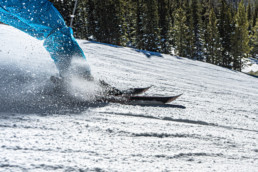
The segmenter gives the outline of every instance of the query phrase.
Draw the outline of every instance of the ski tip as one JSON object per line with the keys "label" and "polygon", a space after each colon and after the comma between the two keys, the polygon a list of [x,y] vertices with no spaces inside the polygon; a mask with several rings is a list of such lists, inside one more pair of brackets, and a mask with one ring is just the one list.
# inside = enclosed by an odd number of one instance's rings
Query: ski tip
{"label": "ski tip", "polygon": [[172,97],[165,102],[165,104],[170,103],[178,98],[184,94],[180,94],[176,96],[174,96]]}
{"label": "ski tip", "polygon": [[149,89],[155,86],[153,85],[148,86],[150,87],[146,87]]}
{"label": "ski tip", "polygon": [[146,89],[144,90],[148,90],[153,87],[152,86],[152,85],[144,88]]}
{"label": "ski tip", "polygon": [[144,91],[146,91],[153,87],[153,85],[150,86],[142,88],[140,88]]}

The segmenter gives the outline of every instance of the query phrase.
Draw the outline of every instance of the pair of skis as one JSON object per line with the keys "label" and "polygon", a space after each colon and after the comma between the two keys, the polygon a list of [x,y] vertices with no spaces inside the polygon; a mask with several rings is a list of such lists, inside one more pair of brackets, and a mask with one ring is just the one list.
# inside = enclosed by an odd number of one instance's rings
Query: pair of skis
{"label": "pair of skis", "polygon": [[[106,95],[107,96],[97,98],[97,101],[102,102],[109,102],[125,104],[167,104],[175,100],[181,96],[182,94],[174,96],[169,96],[165,97],[159,96],[140,96],[140,94],[142,94],[148,91],[151,87],[137,88],[132,88],[125,90],[119,90],[114,87],[111,86],[104,81],[100,81],[100,83],[103,87],[107,87],[109,91]],[[63,80],[61,78],[52,76],[50,79],[56,86],[57,89],[61,89],[63,84]]]}
{"label": "pair of skis", "polygon": [[117,103],[128,104],[167,104],[175,100],[181,96],[182,94],[175,96],[169,96],[165,97],[159,96],[139,96],[139,95],[144,93],[150,89],[152,87],[150,86],[151,87],[137,88],[129,88],[131,89],[121,91],[119,94],[113,95],[108,96],[103,99],[104,101]]}

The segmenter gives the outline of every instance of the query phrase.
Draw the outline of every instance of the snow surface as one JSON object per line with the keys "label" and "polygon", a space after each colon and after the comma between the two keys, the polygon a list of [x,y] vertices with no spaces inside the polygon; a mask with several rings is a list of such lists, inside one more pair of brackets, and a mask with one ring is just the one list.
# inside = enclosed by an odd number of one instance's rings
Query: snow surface
{"label": "snow surface", "polygon": [[154,85],[145,95],[175,95],[183,93],[181,97],[171,104],[157,106],[139,106],[115,104],[96,103],[90,98],[86,98],[89,103],[83,104],[72,103],[78,100],[78,95],[89,95],[96,92],[95,85],[76,80],[71,84],[74,89],[71,93],[74,98],[61,97],[53,91],[53,86],[49,79],[51,75],[56,75],[57,71],[53,62],[42,46],[43,42],[34,39],[19,31],[4,25],[0,25],[0,167],[0,171],[101,171],[246,171],[258,171],[258,79],[241,73],[216,66],[183,58],[127,48],[80,40],[80,44],[87,56],[95,78],[102,79],[115,86],[122,89],[137,86],[142,87]]}
{"label": "snow surface", "polygon": [[248,58],[245,63],[244,68],[242,71],[245,73],[258,73],[258,57],[257,59],[253,58]]}

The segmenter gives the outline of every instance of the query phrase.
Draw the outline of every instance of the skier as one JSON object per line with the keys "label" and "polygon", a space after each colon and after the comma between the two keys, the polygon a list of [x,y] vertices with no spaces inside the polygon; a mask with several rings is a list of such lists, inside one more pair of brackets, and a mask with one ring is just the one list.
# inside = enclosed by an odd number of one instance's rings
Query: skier
{"label": "skier", "polygon": [[[73,36],[73,32],[71,28],[67,27],[64,20],[61,15],[53,5],[52,3],[47,0],[0,0],[0,21],[4,23],[12,26],[40,40],[44,40],[44,46],[50,54],[56,65],[59,71],[60,77],[65,77],[67,72],[71,66],[72,60],[76,58],[83,59],[85,63],[84,64],[83,68],[78,67],[84,71],[78,71],[85,79],[89,80],[93,80],[91,73],[90,68],[86,62],[86,57]],[[104,88],[104,95],[108,95],[117,96],[125,95],[124,99],[120,100],[116,99],[113,100],[117,102],[144,101],[152,101],[164,103],[167,103],[176,99],[181,95],[169,97],[135,97],[131,95],[140,94],[148,90],[151,87],[141,88],[137,88],[121,91],[103,81],[100,81],[100,85]],[[102,100],[108,100],[107,98]],[[109,99],[111,102],[113,99]]]}
{"label": "skier", "polygon": [[73,36],[73,32],[71,28],[67,27],[64,20],[58,10],[54,7],[52,3],[47,0],[0,0],[0,21],[4,23],[12,26],[40,40],[44,40],[44,46],[51,56],[55,63],[61,77],[64,77],[69,68],[71,64],[72,59],[76,58],[83,59],[84,62],[83,71],[79,71],[85,79],[92,80],[91,72],[89,66],[86,62],[86,58],[82,50]]}

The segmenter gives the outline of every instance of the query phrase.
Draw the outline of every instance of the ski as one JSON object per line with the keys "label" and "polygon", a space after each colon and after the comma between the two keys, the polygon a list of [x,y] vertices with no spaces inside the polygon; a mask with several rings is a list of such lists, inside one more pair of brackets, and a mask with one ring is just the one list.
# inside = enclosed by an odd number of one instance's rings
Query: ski
{"label": "ski", "polygon": [[122,96],[110,96],[103,99],[100,101],[116,103],[127,104],[137,105],[152,104],[166,104],[170,103],[180,97],[182,94],[175,96],[161,97],[163,96]]}
{"label": "ski", "polygon": [[116,94],[116,96],[121,95],[125,96],[128,95],[126,96],[132,95],[130,96],[135,95],[142,94],[149,90],[152,86],[148,86],[150,87],[136,88],[138,87],[134,88],[130,88],[125,90],[123,90],[118,94]]}
{"label": "ski", "polygon": [[[149,90],[152,86],[139,88],[138,87],[134,88],[124,89],[126,90],[120,90],[114,87],[113,87],[105,82],[106,81],[100,80],[99,82],[101,87],[106,88],[106,92],[104,94],[108,95],[109,96],[129,96],[141,94]],[[55,84],[56,89],[61,89],[64,83],[63,79],[61,77],[51,76],[50,78],[51,82]]]}
{"label": "ski", "polygon": [[[165,96],[167,97],[159,96],[139,96],[139,94],[142,94],[149,90],[152,86],[139,88],[131,88],[123,90],[120,90],[116,88],[111,86],[104,81],[100,81],[101,87],[106,88],[106,92],[104,92],[105,97],[101,97],[97,98],[98,103],[99,102],[108,102],[124,104],[140,104],[167,104],[175,100],[181,96],[182,94],[174,96]],[[63,84],[63,82],[62,78],[53,76],[49,79],[56,85],[56,89],[59,90]]]}
{"label": "ski", "polygon": [[136,88],[131,88],[124,90],[116,89],[118,88],[114,87],[107,83],[103,80],[99,80],[100,86],[107,89],[106,90],[104,93],[105,95],[110,96],[118,96],[125,95],[123,96],[128,95],[126,96],[132,95],[136,95],[141,94],[149,90],[152,86],[140,88],[139,86],[139,88],[135,87]]}
{"label": "ski", "polygon": [[148,103],[160,104],[158,103],[163,104],[167,104],[175,100],[181,96],[182,94],[175,96],[161,97],[163,96],[129,96],[129,102],[132,103],[143,103],[143,104],[145,103],[150,104]]}

